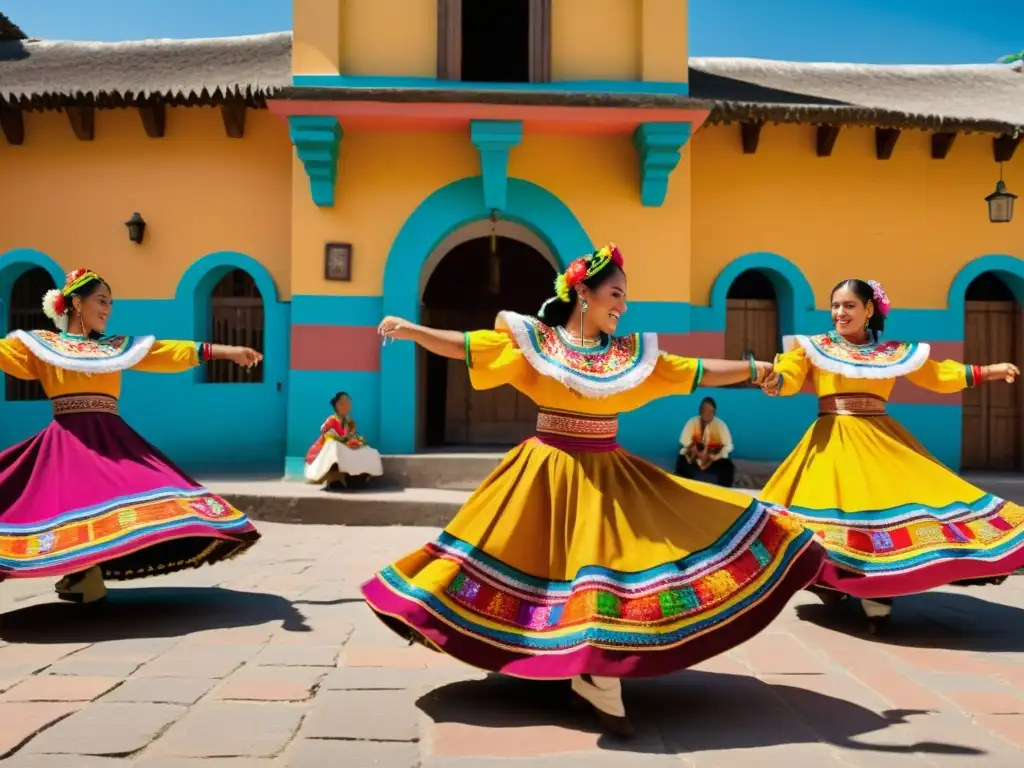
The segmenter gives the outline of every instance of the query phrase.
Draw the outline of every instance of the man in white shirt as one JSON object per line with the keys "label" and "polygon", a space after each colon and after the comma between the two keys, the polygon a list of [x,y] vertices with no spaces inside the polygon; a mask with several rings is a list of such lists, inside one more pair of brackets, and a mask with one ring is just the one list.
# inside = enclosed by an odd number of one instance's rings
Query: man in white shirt
{"label": "man in white shirt", "polygon": [[735,466],[729,457],[733,449],[732,437],[725,423],[717,417],[717,406],[714,398],[706,397],[701,403],[698,415],[687,421],[680,436],[680,447],[676,465],[676,474],[684,478],[699,480],[730,488],[734,484]]}

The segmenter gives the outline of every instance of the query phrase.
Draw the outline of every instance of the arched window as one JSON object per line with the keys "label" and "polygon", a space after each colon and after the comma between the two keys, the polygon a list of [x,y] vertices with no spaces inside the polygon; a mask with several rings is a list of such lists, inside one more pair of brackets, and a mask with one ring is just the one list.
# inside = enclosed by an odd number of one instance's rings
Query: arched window
{"label": "arched window", "polygon": [[[209,339],[210,343],[252,347],[259,352],[264,352],[264,306],[261,294],[252,277],[245,270],[235,269],[228,273],[217,283],[212,292],[210,309],[211,325]],[[211,383],[261,383],[263,379],[263,365],[246,370],[228,361],[213,361],[206,366],[206,382]]]}
{"label": "arched window", "polygon": [[[8,332],[16,330],[30,331],[34,330],[53,329],[52,323],[42,311],[42,299],[44,294],[56,287],[47,269],[36,267],[25,272],[13,283],[9,305],[7,321]],[[6,401],[30,401],[47,399],[42,387],[37,381],[28,381],[6,376],[5,391]]]}
{"label": "arched window", "polygon": [[726,359],[738,359],[751,352],[759,360],[772,360],[780,348],[777,295],[773,283],[764,273],[756,269],[743,271],[734,281],[727,292],[725,353]]}
{"label": "arched window", "polygon": [[438,0],[438,18],[437,66],[439,79],[472,82],[502,82],[525,83],[550,81],[551,0]]}

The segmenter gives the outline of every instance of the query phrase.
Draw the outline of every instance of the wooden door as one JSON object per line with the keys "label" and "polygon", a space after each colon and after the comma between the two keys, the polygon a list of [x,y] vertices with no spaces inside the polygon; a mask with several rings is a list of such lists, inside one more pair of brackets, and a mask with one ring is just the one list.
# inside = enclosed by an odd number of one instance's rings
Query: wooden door
{"label": "wooden door", "polygon": [[[1018,471],[1024,468],[1022,460],[1022,388],[994,382],[966,390],[963,395],[962,447],[961,464],[963,469],[998,471]],[[1021,307],[1014,301],[965,301],[965,362],[982,364],[1021,360],[1024,352],[1024,337]]]}
{"label": "wooden door", "polygon": [[[465,360],[445,360],[444,442],[448,444],[505,446],[519,443],[534,433],[538,407],[524,395],[511,387],[500,387],[488,390],[476,390],[472,388]],[[430,309],[430,325],[443,328],[487,328],[493,325],[494,311],[466,311]]]}
{"label": "wooden door", "polygon": [[726,359],[740,359],[747,353],[753,353],[757,360],[772,360],[779,350],[777,305],[774,299],[727,299],[725,353]]}

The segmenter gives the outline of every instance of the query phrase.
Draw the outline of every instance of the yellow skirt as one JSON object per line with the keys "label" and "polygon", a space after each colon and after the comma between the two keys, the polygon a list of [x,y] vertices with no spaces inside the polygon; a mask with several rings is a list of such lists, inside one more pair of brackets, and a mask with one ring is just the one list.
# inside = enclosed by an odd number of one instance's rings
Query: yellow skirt
{"label": "yellow skirt", "polygon": [[612,445],[595,448],[532,438],[510,452],[436,540],[382,570],[362,588],[370,607],[395,631],[478,667],[534,679],[560,679],[583,673],[621,677],[655,675],[690,666],[748,639],[770,623],[792,595],[814,581],[824,557],[809,531],[761,503],[735,491],[676,478]]}
{"label": "yellow skirt", "polygon": [[764,501],[785,507],[817,535],[829,554],[818,584],[857,597],[889,597],[915,593],[950,583],[984,581],[1009,574],[1024,564],[1024,509],[976,488],[936,460],[907,430],[889,416],[823,415],[816,421],[767,484],[761,495]]}

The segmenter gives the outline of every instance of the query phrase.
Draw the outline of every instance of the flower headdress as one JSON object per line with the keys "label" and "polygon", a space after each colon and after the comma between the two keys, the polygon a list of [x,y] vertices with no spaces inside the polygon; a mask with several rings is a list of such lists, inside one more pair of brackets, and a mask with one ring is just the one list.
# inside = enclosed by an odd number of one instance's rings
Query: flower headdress
{"label": "flower headdress", "polygon": [[42,301],[42,308],[44,313],[60,331],[67,332],[69,320],[67,313],[67,298],[80,288],[94,280],[102,280],[97,273],[88,269],[78,269],[67,273],[64,289],[52,289],[46,292]]}
{"label": "flower headdress", "polygon": [[624,262],[623,257],[616,245],[612,243],[585,256],[576,259],[570,263],[565,271],[557,276],[555,283],[555,291],[557,297],[561,302],[570,302],[572,289],[581,282],[594,276],[611,264],[623,269]]}
{"label": "flower headdress", "polygon": [[872,288],[873,294],[874,305],[883,317],[887,317],[891,307],[891,303],[883,287],[879,282],[872,280],[868,280],[867,283]]}

